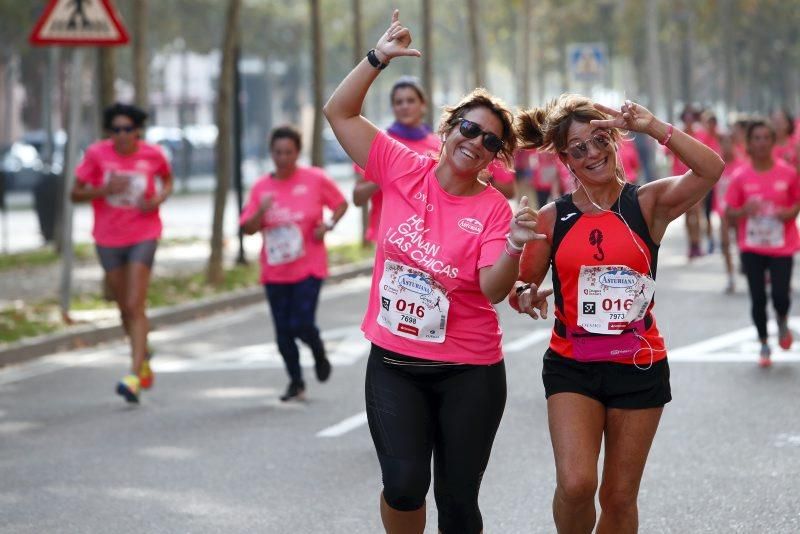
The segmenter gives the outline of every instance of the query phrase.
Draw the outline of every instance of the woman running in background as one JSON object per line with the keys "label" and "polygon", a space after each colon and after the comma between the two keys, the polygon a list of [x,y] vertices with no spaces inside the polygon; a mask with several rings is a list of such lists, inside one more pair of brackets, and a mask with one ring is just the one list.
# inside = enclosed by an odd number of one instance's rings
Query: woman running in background
{"label": "woman running in background", "polygon": [[75,171],[77,180],[71,194],[73,202],[91,201],[94,214],[93,234],[99,259],[104,270],[131,346],[131,373],[122,377],[115,390],[129,402],[138,403],[141,388],[147,389],[152,386],[154,377],[149,364],[148,338],[149,326],[145,308],[148,289],[157,245],[162,233],[162,222],[159,215],[159,208],[172,192],[173,183],[171,169],[161,148],[141,140],[147,114],[136,106],[117,103],[106,109],[103,116],[105,129],[110,133],[110,139],[100,141],[90,146]]}
{"label": "woman running in background", "polygon": [[[316,312],[321,286],[328,273],[324,235],[331,231],[347,210],[347,203],[332,179],[321,168],[300,166],[297,162],[302,146],[301,134],[290,125],[274,129],[270,137],[270,149],[276,171],[256,181],[240,218],[240,225],[246,234],[262,233],[263,243],[261,254],[261,279],[272,315],[278,348],[283,359],[290,382],[280,400],[285,401],[303,398],[306,386],[301,369],[297,338],[311,349],[315,364],[315,375],[320,382],[326,382],[332,370],[316,322]],[[324,221],[324,212],[326,208],[332,212],[328,220]]]}

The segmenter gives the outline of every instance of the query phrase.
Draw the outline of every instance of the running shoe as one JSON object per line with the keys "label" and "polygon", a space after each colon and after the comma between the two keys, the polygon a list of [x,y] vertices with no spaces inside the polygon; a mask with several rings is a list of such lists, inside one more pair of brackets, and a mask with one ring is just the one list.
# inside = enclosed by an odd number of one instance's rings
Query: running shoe
{"label": "running shoe", "polygon": [[779,346],[784,350],[789,350],[793,343],[793,335],[786,322],[779,322],[778,326],[779,330]]}
{"label": "running shoe", "polygon": [[283,402],[287,402],[293,400],[303,400],[304,396],[305,387],[303,382],[291,382],[288,386],[286,392],[279,398]]}
{"label": "running shoe", "polygon": [[154,374],[150,366],[149,359],[148,357],[142,364],[139,371],[138,376],[141,388],[144,389],[149,389],[152,387],[154,380]]}
{"label": "running shoe", "polygon": [[724,291],[726,295],[727,294],[734,294],[735,292],[735,283],[733,277],[729,278]]}
{"label": "running shoe", "polygon": [[325,382],[329,377],[331,373],[332,367],[330,363],[325,354],[322,354],[321,356],[315,359],[315,372],[317,379],[321,382]]}
{"label": "running shoe", "polygon": [[139,403],[140,382],[139,379],[136,375],[125,375],[118,383],[116,389],[117,394],[123,396],[128,403]]}
{"label": "running shoe", "polygon": [[701,249],[699,244],[695,244],[697,245],[691,245],[689,251],[688,256],[690,260],[693,259],[704,256],[703,255],[703,253]]}
{"label": "running shoe", "polygon": [[763,368],[767,368],[771,366],[772,362],[771,361],[771,350],[768,344],[764,343],[761,348],[760,353],[759,362],[759,366]]}

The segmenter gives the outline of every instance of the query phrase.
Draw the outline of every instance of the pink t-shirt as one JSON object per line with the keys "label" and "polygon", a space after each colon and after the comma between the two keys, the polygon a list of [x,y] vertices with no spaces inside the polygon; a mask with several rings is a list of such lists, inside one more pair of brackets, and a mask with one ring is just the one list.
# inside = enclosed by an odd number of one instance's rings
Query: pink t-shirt
{"label": "pink t-shirt", "polygon": [[565,178],[567,183],[571,177],[566,167],[555,153],[547,151],[538,151],[536,154],[535,165],[533,172],[533,184],[536,191],[551,191],[555,183],[558,182],[559,188],[563,189]]}
{"label": "pink t-shirt", "polygon": [[784,162],[776,160],[771,170],[760,172],[755,170],[750,163],[744,164],[733,174],[725,199],[729,207],[737,209],[743,207],[748,200],[755,199],[759,202],[759,212],[753,216],[745,216],[738,219],[738,243],[741,251],[776,257],[793,255],[799,248],[800,243],[796,221],[792,220],[781,221],[774,216],[775,209],[794,206],[800,199],[800,180],[795,169]]}
{"label": "pink t-shirt", "polygon": [[103,140],[89,146],[75,171],[78,181],[97,188],[105,184],[112,175],[122,176],[128,181],[127,189],[120,193],[91,200],[94,213],[93,237],[98,245],[108,247],[124,247],[148,240],[157,239],[161,236],[162,226],[158,208],[145,212],[139,207],[144,200],[152,198],[162,186],[160,178],[165,178],[171,175],[170,166],[160,147],[139,140],[136,152],[129,155],[121,155],[114,149],[112,140]]}
{"label": "pink t-shirt", "polygon": [[637,150],[634,141],[631,139],[622,139],[619,145],[619,155],[625,175],[626,181],[630,183],[635,183],[637,182],[640,163]]}
{"label": "pink t-shirt", "polygon": [[313,234],[315,229],[323,220],[323,207],[334,209],[346,201],[335,183],[321,169],[314,167],[297,167],[297,171],[286,179],[276,179],[267,174],[254,184],[247,204],[243,210],[240,220],[241,225],[257,212],[262,198],[266,195],[273,195],[272,204],[263,217],[261,224],[263,243],[260,257],[261,263],[260,283],[294,283],[311,276],[322,279],[328,276],[326,247],[324,241],[315,239]]}
{"label": "pink t-shirt", "polygon": [[495,159],[487,166],[486,170],[491,175],[494,182],[504,184],[513,183],[515,180],[515,174],[514,170],[508,168],[506,164],[501,160]]}
{"label": "pink t-shirt", "polygon": [[730,185],[733,176],[740,167],[746,163],[740,159],[735,159],[725,163],[725,168],[720,178],[715,185],[712,199],[714,211],[721,217],[725,216],[727,206],[726,199],[727,191]]}
{"label": "pink t-shirt", "polygon": [[[672,175],[682,175],[689,171],[689,167],[682,162],[669,148],[665,146],[664,149],[672,158]],[[704,144],[707,139],[706,133],[702,129],[696,128],[689,132],[684,132],[688,135],[703,142]]]}
{"label": "pink t-shirt", "polygon": [[[402,143],[407,147],[417,153],[433,157],[439,153],[441,144],[437,136],[431,133],[426,137],[420,140],[413,140],[392,135],[387,133],[392,138]],[[372,242],[376,241],[382,206],[382,201],[383,195],[379,189],[370,199],[370,208],[368,216],[368,225],[365,236],[368,241]],[[359,175],[364,176],[364,170],[355,163],[354,168]]]}
{"label": "pink t-shirt", "polygon": [[418,358],[474,364],[492,364],[502,359],[501,332],[496,311],[479,287],[479,269],[493,265],[503,251],[512,215],[508,201],[491,186],[474,196],[453,196],[442,189],[435,174],[436,160],[415,153],[380,132],[372,143],[366,169],[367,176],[379,184],[384,194],[385,209],[381,217],[370,298],[362,327],[368,340],[385,349]]}
{"label": "pink t-shirt", "polygon": [[790,140],[780,146],[776,144],[773,148],[772,157],[777,160],[780,159],[792,166],[797,166],[797,147],[793,141]]}

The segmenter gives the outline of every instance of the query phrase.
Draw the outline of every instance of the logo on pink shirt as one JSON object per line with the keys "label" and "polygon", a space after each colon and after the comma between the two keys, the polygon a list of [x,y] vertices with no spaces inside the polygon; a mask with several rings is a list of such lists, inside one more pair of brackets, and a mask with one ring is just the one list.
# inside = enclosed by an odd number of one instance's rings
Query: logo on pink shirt
{"label": "logo on pink shirt", "polygon": [[484,230],[482,223],[476,219],[472,218],[466,218],[466,217],[459,220],[458,225],[461,229],[469,233],[478,235]]}

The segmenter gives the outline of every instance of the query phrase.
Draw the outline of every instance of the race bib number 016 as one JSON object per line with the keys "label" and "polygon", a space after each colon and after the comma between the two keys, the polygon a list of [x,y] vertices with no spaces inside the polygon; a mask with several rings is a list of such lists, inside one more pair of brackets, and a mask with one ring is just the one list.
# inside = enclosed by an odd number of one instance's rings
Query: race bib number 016
{"label": "race bib number 016", "polygon": [[631,323],[644,318],[655,290],[655,283],[653,279],[623,265],[607,265],[603,266],[581,266],[578,289],[577,325],[589,332],[600,334],[619,334]]}
{"label": "race bib number 016", "polygon": [[424,342],[441,343],[445,340],[449,301],[444,288],[425,272],[390,260],[385,260],[383,275],[380,284],[380,307],[377,322],[395,335]]}

